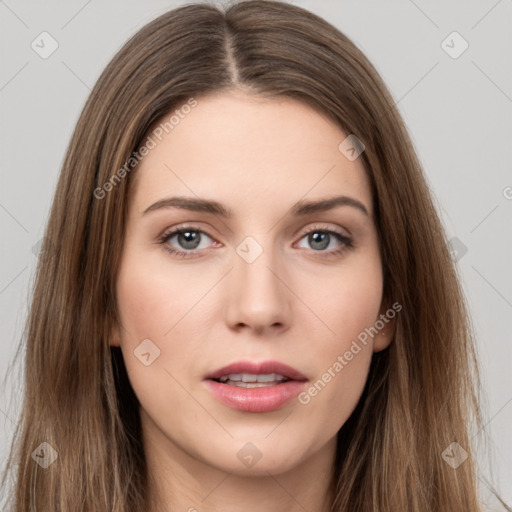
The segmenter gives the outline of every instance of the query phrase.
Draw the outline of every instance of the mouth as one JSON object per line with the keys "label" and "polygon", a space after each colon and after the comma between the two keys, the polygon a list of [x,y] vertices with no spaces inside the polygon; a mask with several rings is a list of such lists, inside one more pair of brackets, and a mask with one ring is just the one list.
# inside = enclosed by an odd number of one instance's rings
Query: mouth
{"label": "mouth", "polygon": [[220,368],[209,374],[204,378],[224,382],[228,380],[234,382],[257,383],[264,383],[274,382],[278,383],[284,380],[307,381],[307,377],[298,370],[286,364],[276,361],[265,361],[261,362],[247,361],[239,361]]}
{"label": "mouth", "polygon": [[259,363],[248,361],[240,361],[218,369],[205,377],[204,382],[214,397],[224,404],[232,408],[247,412],[266,412],[278,409],[287,403],[302,390],[309,379],[293,367],[274,361],[266,361]]}

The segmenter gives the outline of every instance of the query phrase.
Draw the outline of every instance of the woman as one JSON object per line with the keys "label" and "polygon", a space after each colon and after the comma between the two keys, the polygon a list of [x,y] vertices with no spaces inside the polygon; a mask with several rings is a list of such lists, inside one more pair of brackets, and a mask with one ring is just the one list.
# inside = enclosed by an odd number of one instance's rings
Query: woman
{"label": "woman", "polygon": [[300,8],[277,2],[249,1],[232,5],[224,12],[210,5],[191,5],[168,12],[141,29],[109,63],[89,97],[68,148],[49,219],[28,325],[24,406],[10,461],[19,464],[13,494],[13,510],[109,511],[206,510],[425,511],[480,512],[475,464],[469,433],[470,419],[482,426],[477,398],[478,373],[465,305],[438,216],[407,133],[391,97],[375,69],[347,37],[320,18]]}

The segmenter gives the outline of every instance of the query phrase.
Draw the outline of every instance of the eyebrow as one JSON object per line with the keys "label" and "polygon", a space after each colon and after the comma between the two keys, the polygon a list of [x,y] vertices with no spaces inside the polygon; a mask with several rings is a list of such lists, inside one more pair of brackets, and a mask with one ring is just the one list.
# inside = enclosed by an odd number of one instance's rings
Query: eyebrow
{"label": "eyebrow", "polygon": [[[142,215],[164,208],[171,207],[182,209],[190,211],[211,213],[226,218],[233,218],[233,212],[217,201],[191,197],[179,196],[161,199],[145,209]],[[313,213],[325,212],[340,206],[348,206],[356,209],[369,218],[369,213],[363,203],[356,199],[348,196],[341,195],[331,198],[313,201],[306,201],[302,200],[293,205],[288,212],[289,215],[298,216],[302,216],[309,215]]]}

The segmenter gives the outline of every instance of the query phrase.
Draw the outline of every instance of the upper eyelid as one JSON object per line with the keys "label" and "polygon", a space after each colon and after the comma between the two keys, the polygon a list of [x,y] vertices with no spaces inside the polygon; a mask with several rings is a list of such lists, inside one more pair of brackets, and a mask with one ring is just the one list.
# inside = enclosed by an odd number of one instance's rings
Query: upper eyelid
{"label": "upper eyelid", "polygon": [[[302,229],[296,232],[296,234],[302,232],[304,236],[307,234],[316,230],[318,231],[331,232],[338,234],[347,238],[351,238],[353,236],[352,235],[348,233],[347,234],[340,232],[342,231],[338,228],[326,227],[322,226],[319,224],[313,224],[312,226],[307,228],[303,233]],[[345,231],[349,231],[346,228],[345,229]]]}
{"label": "upper eyelid", "polygon": [[[184,224],[176,226],[178,227],[166,228],[161,234],[169,234],[179,232],[184,230],[189,229],[193,231],[199,231],[209,235],[210,236],[215,236],[210,234],[207,228],[206,229],[197,224],[189,223],[191,224],[185,223]],[[337,232],[339,228],[328,227],[319,222],[316,223],[313,223],[310,227],[306,228],[301,228],[294,232],[294,237],[303,230],[306,229],[306,233],[312,230],[316,229],[324,231],[332,231]],[[343,227],[343,229],[349,233],[347,229]],[[352,236],[348,234],[344,236]]]}
{"label": "upper eyelid", "polygon": [[166,228],[158,238],[168,238],[188,229],[188,230],[195,231],[205,234],[211,238],[215,238],[215,236],[211,234],[207,230],[196,225],[185,225],[187,224],[167,229]]}

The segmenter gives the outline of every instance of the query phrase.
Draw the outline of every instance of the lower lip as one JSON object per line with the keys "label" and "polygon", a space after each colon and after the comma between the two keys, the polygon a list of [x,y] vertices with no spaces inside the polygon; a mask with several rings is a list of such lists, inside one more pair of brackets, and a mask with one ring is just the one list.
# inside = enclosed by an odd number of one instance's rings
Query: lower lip
{"label": "lower lip", "polygon": [[298,395],[305,385],[307,381],[289,381],[271,386],[256,388],[246,388],[225,384],[209,379],[205,382],[211,392],[219,401],[232,408],[247,412],[266,412],[275,410],[281,407],[293,398]]}

